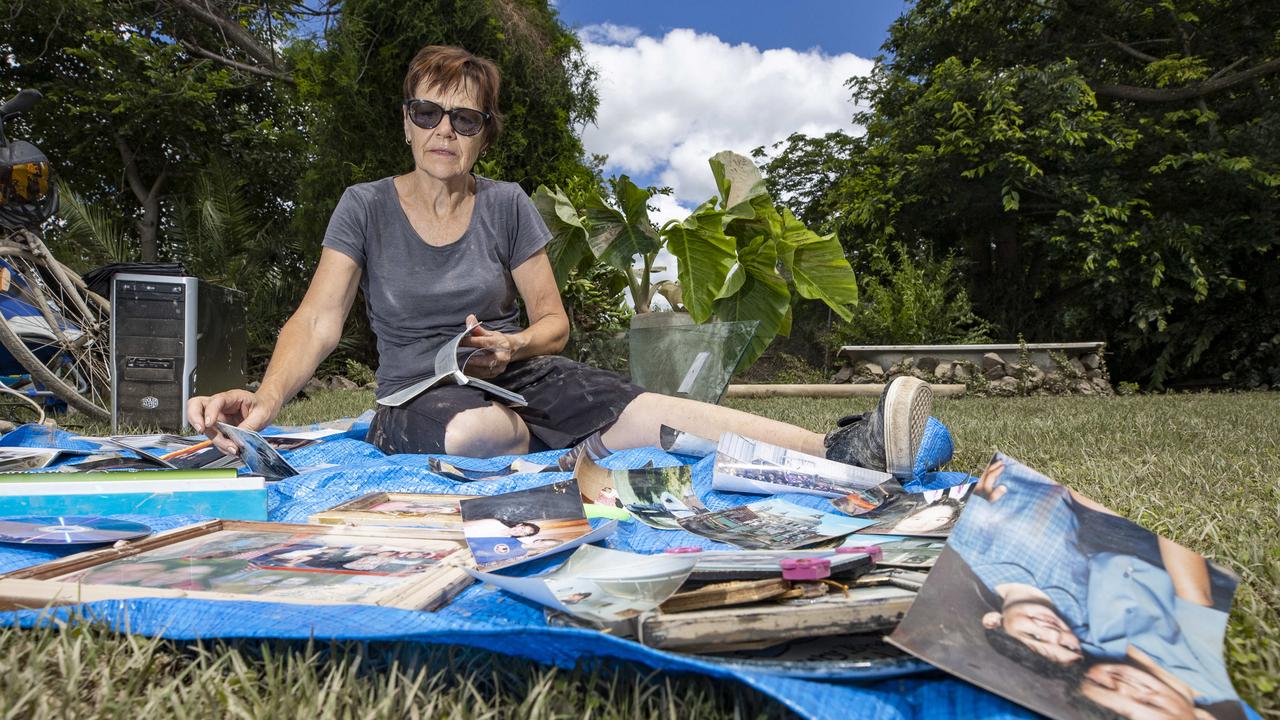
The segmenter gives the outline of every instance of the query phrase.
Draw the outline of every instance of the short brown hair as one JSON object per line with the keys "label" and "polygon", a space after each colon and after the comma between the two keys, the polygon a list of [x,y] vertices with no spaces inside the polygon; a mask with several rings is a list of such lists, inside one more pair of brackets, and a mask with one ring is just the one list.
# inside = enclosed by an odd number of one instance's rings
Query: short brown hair
{"label": "short brown hair", "polygon": [[484,128],[483,137],[486,146],[491,145],[499,135],[502,125],[502,119],[498,109],[498,102],[500,87],[500,74],[496,64],[490,60],[476,56],[462,48],[453,46],[429,45],[420,49],[410,63],[404,79],[403,96],[405,100],[413,99],[419,85],[426,81],[429,88],[448,89],[468,87],[472,88],[480,101],[480,110],[491,115]]}

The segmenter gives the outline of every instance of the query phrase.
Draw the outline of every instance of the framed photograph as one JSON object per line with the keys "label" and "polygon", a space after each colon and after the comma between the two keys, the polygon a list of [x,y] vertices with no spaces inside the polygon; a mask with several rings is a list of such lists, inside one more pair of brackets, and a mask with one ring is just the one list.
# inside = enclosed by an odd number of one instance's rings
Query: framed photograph
{"label": "framed photograph", "polygon": [[426,527],[456,530],[460,532],[462,528],[460,501],[477,497],[472,495],[375,492],[359,497],[322,512],[311,515],[307,520],[311,523],[329,525],[369,525]]}
{"label": "framed photograph", "polygon": [[419,610],[438,608],[472,581],[463,568],[473,565],[465,544],[430,529],[347,527],[214,520],[108,548],[78,554],[0,576],[0,608],[40,608],[48,605],[146,597],[184,597],[219,600],[254,600],[308,604],[367,604]]}

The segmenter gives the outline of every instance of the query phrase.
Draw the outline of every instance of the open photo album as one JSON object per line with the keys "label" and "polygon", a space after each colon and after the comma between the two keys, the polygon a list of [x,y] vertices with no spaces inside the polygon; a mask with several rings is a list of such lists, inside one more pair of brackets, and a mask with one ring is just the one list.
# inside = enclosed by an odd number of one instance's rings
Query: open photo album
{"label": "open photo album", "polygon": [[484,351],[478,348],[460,348],[460,341],[481,324],[477,323],[467,326],[463,331],[446,342],[436,353],[433,375],[376,401],[381,405],[398,408],[437,384],[446,383],[474,386],[513,406],[523,406],[527,404],[525,398],[520,394],[507,390],[485,380],[466,375],[463,369],[472,355]]}

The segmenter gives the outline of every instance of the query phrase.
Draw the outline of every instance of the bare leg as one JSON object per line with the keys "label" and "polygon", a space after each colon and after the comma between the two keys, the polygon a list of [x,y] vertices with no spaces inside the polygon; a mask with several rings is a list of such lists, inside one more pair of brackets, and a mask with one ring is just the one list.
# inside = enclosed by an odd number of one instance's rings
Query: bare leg
{"label": "bare leg", "polygon": [[445,450],[448,454],[469,457],[491,457],[501,455],[526,454],[529,448],[530,435],[527,426],[514,412],[496,403],[491,403],[490,407],[478,408],[464,411],[455,416],[445,428]]}
{"label": "bare leg", "polygon": [[614,425],[602,435],[602,439],[610,450],[615,450],[660,445],[660,426],[664,425],[715,441],[724,432],[730,432],[820,457],[825,456],[824,435],[789,424],[718,405],[652,393],[645,393],[638,396],[627,405]]}

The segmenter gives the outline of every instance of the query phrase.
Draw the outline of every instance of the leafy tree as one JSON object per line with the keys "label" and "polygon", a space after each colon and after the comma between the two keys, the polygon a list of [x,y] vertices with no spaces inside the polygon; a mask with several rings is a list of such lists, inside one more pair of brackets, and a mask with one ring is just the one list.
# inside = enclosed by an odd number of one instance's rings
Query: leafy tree
{"label": "leafy tree", "polygon": [[[259,218],[265,221],[282,213],[302,157],[299,119],[293,112],[288,79],[271,79],[230,66],[228,59],[201,46],[217,47],[225,33],[191,17],[183,9],[188,2],[165,3],[136,0],[21,0],[0,16],[0,94],[10,95],[21,87],[36,87],[46,95],[26,125],[27,136],[50,156],[66,187],[107,217],[127,219],[137,256],[148,261],[165,254],[164,236],[173,208],[171,198],[185,191],[194,174],[216,154],[235,158]],[[251,39],[262,18],[251,6],[226,4],[236,13],[227,22]],[[220,7],[214,3],[200,6],[207,15]]]}
{"label": "leafy tree", "polygon": [[1154,388],[1175,380],[1218,378],[1244,383],[1280,383],[1280,262],[1276,218],[1280,207],[1280,102],[1280,5],[1239,0],[1199,0],[991,3],[968,0],[921,0],[892,26],[884,58],[869,77],[851,80],[854,93],[871,106],[855,119],[867,129],[864,137],[797,138],[767,167],[770,180],[801,209],[801,217],[845,238],[857,268],[896,241],[939,257],[956,251],[969,273],[969,289],[979,314],[996,323],[1007,337],[1074,339],[1102,336],[1115,354],[1109,365],[1117,377],[1143,378]]}

